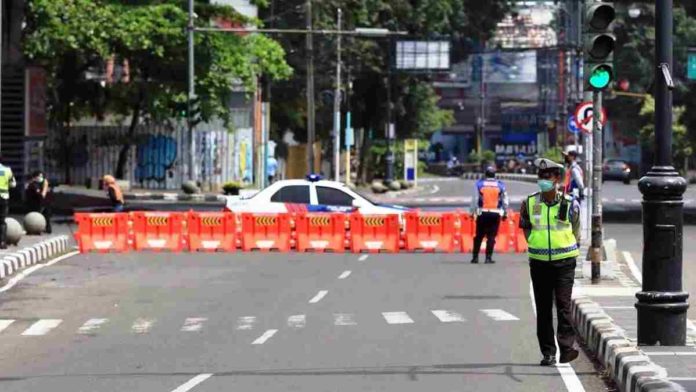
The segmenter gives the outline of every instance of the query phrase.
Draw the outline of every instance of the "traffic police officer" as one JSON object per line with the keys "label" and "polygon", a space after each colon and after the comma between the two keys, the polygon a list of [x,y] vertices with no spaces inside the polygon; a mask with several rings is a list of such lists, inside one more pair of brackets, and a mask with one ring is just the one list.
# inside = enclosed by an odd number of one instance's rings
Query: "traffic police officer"
{"label": "traffic police officer", "polygon": [[478,263],[478,256],[484,235],[487,238],[485,263],[490,264],[494,263],[492,256],[501,219],[505,220],[507,217],[508,200],[505,186],[503,182],[495,178],[495,170],[491,165],[485,169],[485,178],[477,181],[475,185],[475,193],[472,202],[472,212],[476,217],[476,234],[474,240],[472,263]]}
{"label": "traffic police officer", "polygon": [[570,305],[576,264],[576,259],[579,255],[580,230],[579,223],[579,205],[572,197],[558,190],[563,186],[562,179],[563,166],[548,159],[540,158],[535,161],[538,171],[538,184],[540,191],[529,196],[522,204],[520,214],[520,228],[524,230],[528,244],[528,254],[535,301],[537,312],[537,336],[543,357],[540,364],[544,366],[553,366],[556,362],[556,349],[552,310],[554,297],[556,304],[558,324],[557,329],[557,339],[560,350],[560,363],[567,363],[578,357],[578,351],[574,348],[575,336],[572,324]]}
{"label": "traffic police officer", "polygon": [[16,181],[10,167],[5,166],[0,163],[0,249],[7,249],[7,244],[6,240],[7,236],[7,225],[5,221],[9,211],[9,207],[10,189],[16,187]]}

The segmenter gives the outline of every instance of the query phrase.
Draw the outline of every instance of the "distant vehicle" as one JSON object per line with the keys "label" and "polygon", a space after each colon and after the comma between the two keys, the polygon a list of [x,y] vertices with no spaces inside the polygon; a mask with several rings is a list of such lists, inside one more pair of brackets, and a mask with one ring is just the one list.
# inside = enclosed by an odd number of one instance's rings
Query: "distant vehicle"
{"label": "distant vehicle", "polygon": [[621,181],[625,184],[630,184],[631,180],[631,170],[629,165],[626,161],[622,160],[615,159],[605,160],[603,167],[603,180],[617,180]]}
{"label": "distant vehicle", "polygon": [[305,212],[358,212],[362,214],[397,214],[401,216],[408,208],[395,205],[387,205],[375,203],[351,189],[343,183],[323,180],[318,175],[309,175],[306,179],[284,180],[278,181],[250,197],[228,196],[224,210],[239,213],[243,212],[266,213]]}

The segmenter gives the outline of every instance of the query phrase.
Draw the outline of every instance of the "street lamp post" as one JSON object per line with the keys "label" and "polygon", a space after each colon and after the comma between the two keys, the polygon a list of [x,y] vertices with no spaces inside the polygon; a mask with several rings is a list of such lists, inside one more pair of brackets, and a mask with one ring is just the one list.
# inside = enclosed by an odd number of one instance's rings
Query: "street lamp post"
{"label": "street lamp post", "polygon": [[188,163],[188,169],[189,180],[195,180],[194,159],[195,154],[194,145],[194,134],[193,132],[194,126],[193,124],[194,120],[192,116],[193,102],[195,95],[195,79],[194,62],[195,58],[194,51],[194,33],[195,29],[194,22],[194,0],[188,0],[188,23],[187,27],[188,45],[188,83],[187,106],[187,126],[189,154]]}
{"label": "street lamp post", "polygon": [[643,275],[642,291],[637,293],[638,345],[686,345],[686,313],[689,305],[687,301],[689,294],[682,289],[682,269],[683,205],[682,196],[686,189],[686,181],[679,175],[671,164],[672,154],[672,92],[673,84],[671,74],[673,61],[672,50],[673,18],[673,0],[661,0],[656,2],[656,29],[655,44],[656,50],[655,79],[655,135],[656,155],[654,166],[639,182],[639,188],[643,196]]}

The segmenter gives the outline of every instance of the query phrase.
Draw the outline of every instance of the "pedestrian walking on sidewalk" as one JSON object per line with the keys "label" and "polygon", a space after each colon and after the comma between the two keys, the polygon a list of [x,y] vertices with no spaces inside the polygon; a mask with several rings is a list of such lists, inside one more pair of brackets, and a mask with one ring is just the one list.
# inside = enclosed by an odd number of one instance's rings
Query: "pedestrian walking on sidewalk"
{"label": "pedestrian walking on sidewalk", "polygon": [[472,202],[472,212],[476,218],[476,232],[473,247],[473,255],[471,263],[478,263],[478,256],[484,236],[487,240],[486,247],[486,256],[485,263],[490,264],[494,263],[492,256],[501,219],[505,220],[507,216],[508,200],[505,186],[503,182],[495,178],[496,173],[494,167],[490,166],[485,169],[485,178],[477,181],[475,185],[475,193]]}
{"label": "pedestrian walking on sidewalk", "polygon": [[[7,225],[5,221],[9,212],[10,189],[16,187],[16,181],[11,168],[0,163],[0,249],[7,249],[7,244],[6,240],[7,236]],[[2,159],[0,156],[0,162]]]}
{"label": "pedestrian walking on sidewalk", "polygon": [[520,227],[524,232],[527,239],[530,270],[537,313],[537,335],[542,356],[541,366],[553,366],[556,362],[556,339],[553,328],[553,301],[555,297],[557,315],[557,339],[560,350],[560,363],[567,363],[578,357],[578,351],[574,348],[575,338],[570,308],[576,263],[576,259],[579,255],[580,230],[579,217],[579,205],[572,197],[558,190],[563,187],[563,165],[544,158],[539,158],[534,162],[538,169],[538,184],[540,191],[529,196],[522,204],[520,214]]}
{"label": "pedestrian walking on sidewalk", "polygon": [[49,183],[42,171],[36,171],[32,173],[32,177],[25,191],[25,201],[30,212],[37,212],[42,214],[46,221],[46,233],[51,234],[52,230],[51,221],[52,213],[50,197],[50,190]]}
{"label": "pedestrian walking on sidewalk", "polygon": [[105,175],[103,178],[104,185],[106,186],[108,196],[112,204],[113,212],[123,212],[124,208],[124,198],[121,189],[117,183],[115,178],[111,175]]}

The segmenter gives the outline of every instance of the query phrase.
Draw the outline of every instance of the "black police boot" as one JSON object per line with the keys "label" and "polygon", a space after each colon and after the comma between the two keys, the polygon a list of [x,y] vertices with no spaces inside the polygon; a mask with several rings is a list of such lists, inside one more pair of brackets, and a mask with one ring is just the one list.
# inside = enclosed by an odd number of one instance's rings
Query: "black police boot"
{"label": "black police boot", "polygon": [[474,255],[472,258],[471,263],[476,264],[480,263],[479,262],[478,255]]}
{"label": "black police boot", "polygon": [[492,256],[491,255],[487,255],[485,261],[486,264],[494,264],[495,262],[496,261],[492,260]]}
{"label": "black police boot", "polygon": [[540,365],[543,366],[552,366],[556,364],[556,361],[555,356],[547,355],[545,355],[540,362]]}
{"label": "black police boot", "polygon": [[562,351],[559,360],[560,363],[568,363],[574,360],[578,357],[579,353],[576,349],[571,349],[566,351]]}

